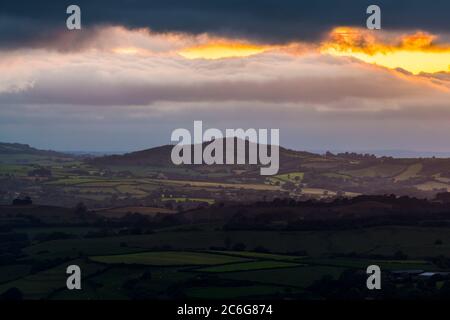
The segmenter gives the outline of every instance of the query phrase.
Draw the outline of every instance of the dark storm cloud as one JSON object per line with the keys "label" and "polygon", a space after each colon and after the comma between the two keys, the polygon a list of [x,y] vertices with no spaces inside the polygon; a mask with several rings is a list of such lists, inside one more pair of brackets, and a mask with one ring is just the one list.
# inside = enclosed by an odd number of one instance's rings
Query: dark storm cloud
{"label": "dark storm cloud", "polygon": [[[207,32],[219,35],[248,37],[260,41],[277,43],[295,40],[315,40],[335,25],[364,26],[366,17],[365,10],[369,4],[378,4],[382,9],[383,28],[391,30],[422,29],[433,32],[441,32],[448,31],[450,24],[449,20],[450,1],[446,0],[423,1],[425,0],[394,1],[382,0],[378,1],[354,0],[312,0],[308,1],[294,0],[177,0],[129,0],[125,1],[87,0],[56,1],[46,0],[32,2],[21,0],[1,0],[0,9],[0,47],[45,46],[59,46],[63,34],[67,34],[65,27],[66,14],[65,10],[69,4],[78,4],[82,10],[82,22],[85,29],[84,33],[90,33],[89,27],[105,24],[122,25],[132,28],[147,27],[159,32],[177,31],[197,34]],[[90,35],[84,35],[80,40],[88,39]]]}

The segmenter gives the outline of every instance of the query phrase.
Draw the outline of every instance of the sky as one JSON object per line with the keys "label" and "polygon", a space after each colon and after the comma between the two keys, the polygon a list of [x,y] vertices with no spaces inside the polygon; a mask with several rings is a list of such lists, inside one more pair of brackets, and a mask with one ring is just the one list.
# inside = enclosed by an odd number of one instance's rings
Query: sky
{"label": "sky", "polygon": [[[227,0],[201,1],[176,0],[82,1],[0,1],[0,141],[26,143],[39,148],[60,150],[119,151],[137,150],[170,143],[171,132],[179,127],[193,130],[193,120],[202,120],[204,128],[279,128],[281,146],[299,150],[404,150],[450,152],[450,1],[376,1],[381,9],[382,30],[366,29],[366,8],[372,1]],[[66,7],[76,3],[81,9],[82,30],[67,30]]]}

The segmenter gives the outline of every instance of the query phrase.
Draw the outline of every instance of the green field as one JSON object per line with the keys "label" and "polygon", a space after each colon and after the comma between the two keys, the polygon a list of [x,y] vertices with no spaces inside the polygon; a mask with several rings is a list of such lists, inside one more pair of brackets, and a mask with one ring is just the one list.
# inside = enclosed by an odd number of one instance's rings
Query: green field
{"label": "green field", "polygon": [[217,273],[231,272],[242,271],[258,270],[267,269],[272,269],[294,267],[299,266],[299,264],[279,261],[255,261],[253,262],[239,263],[217,266],[210,267],[198,269],[196,270],[202,272]]}
{"label": "green field", "polygon": [[88,232],[97,230],[96,228],[90,227],[33,227],[35,228],[20,229],[16,229],[16,231],[21,232],[25,232],[29,235],[30,239],[33,239],[36,235],[40,234],[44,234],[59,233],[59,232],[74,236],[75,237],[80,237],[85,236]]}
{"label": "green field", "polygon": [[93,255],[112,254],[121,254],[142,251],[142,249],[123,246],[122,245],[125,241],[123,238],[118,237],[114,238],[91,238],[59,240],[54,240],[32,245],[24,249],[24,253],[38,260],[44,260],[69,257],[67,258],[77,258],[80,254],[89,256]]}
{"label": "green field", "polygon": [[313,266],[303,266],[305,267],[278,269],[249,271],[229,273],[223,273],[220,277],[227,279],[246,281],[253,281],[257,283],[264,284],[284,285],[290,287],[306,288],[311,285],[315,281],[321,279],[324,275],[329,275],[336,279],[342,272],[345,268],[337,267]]}
{"label": "green field", "polygon": [[273,184],[277,182],[281,183],[282,184],[286,182],[299,183],[303,180],[304,176],[304,172],[289,172],[291,173],[287,173],[273,176],[267,179]]}
{"label": "green field", "polygon": [[216,201],[214,199],[204,198],[196,198],[178,197],[164,197],[160,199],[163,201],[174,201],[178,203],[187,202],[202,202],[210,204],[212,204]]}
{"label": "green field", "polygon": [[298,256],[283,255],[267,253],[254,252],[244,251],[211,251],[209,252],[236,256],[254,259],[280,260],[281,261],[293,261],[298,260],[303,258]]}
{"label": "green field", "polygon": [[135,264],[140,265],[161,266],[202,265],[215,265],[240,262],[247,261],[247,259],[216,254],[195,252],[172,252],[146,252],[122,255],[98,256],[91,257],[90,259],[95,262],[110,264]]}
{"label": "green field", "polygon": [[[186,296],[199,297],[207,294],[208,289],[189,282],[199,276],[216,277],[208,280],[206,287],[213,288],[213,296],[254,296],[250,289],[242,290],[237,284],[222,283],[218,280],[250,282],[254,285],[242,285],[246,287],[273,287],[284,286],[293,290],[303,290],[308,288],[311,284],[327,275],[337,278],[345,269],[365,270],[369,264],[378,264],[383,270],[418,269],[429,271],[437,270],[436,266],[422,259],[443,254],[449,258],[450,228],[396,227],[378,227],[358,230],[299,232],[275,232],[259,231],[225,232],[206,228],[202,231],[161,231],[154,234],[93,239],[74,239],[50,241],[31,246],[24,251],[35,259],[62,258],[69,256],[77,256],[81,251],[85,255],[95,256],[92,261],[102,262],[110,270],[94,277],[86,285],[88,292],[82,294],[81,298],[122,299],[131,293],[122,289],[122,285],[131,278],[138,278],[145,270],[151,270],[152,276],[151,281],[139,281],[139,290],[152,296],[165,297],[173,291],[169,290],[175,282],[184,288],[179,291]],[[249,249],[261,245],[276,253],[261,253],[249,251],[217,251],[197,252],[163,251],[130,253],[137,250],[141,251],[159,245],[169,245],[178,250],[204,250],[205,244],[222,246],[226,238],[232,239],[232,243],[243,242]],[[409,256],[407,260],[376,260],[329,257],[334,254],[349,253],[394,255],[399,249]],[[41,293],[35,293],[27,286],[30,282],[29,277],[38,283],[41,277],[47,277],[45,272],[10,282],[7,285],[18,285],[25,290],[31,290],[28,294],[32,297],[42,296],[46,290],[53,292],[55,286],[46,287],[40,285]],[[66,291],[58,291],[54,297],[71,299],[77,296]],[[309,257],[301,257],[282,253],[305,249]],[[443,244],[435,245],[436,239],[440,239]],[[202,268],[193,269],[189,266],[206,266]],[[121,247],[122,242],[128,243],[128,247]],[[261,291],[260,296],[272,294]],[[130,271],[120,272],[117,268]],[[297,262],[305,266],[296,266]]]}
{"label": "green field", "polygon": [[441,182],[433,181],[430,181],[417,185],[416,186],[417,189],[425,191],[432,191],[436,189],[441,190],[443,189],[449,191],[450,189],[450,184],[445,183]]}
{"label": "green field", "polygon": [[417,163],[417,164],[410,165],[406,170],[394,178],[395,182],[401,181],[405,181],[410,179],[413,178],[417,177],[422,170],[423,169],[423,165],[421,163]]}
{"label": "green field", "polygon": [[25,293],[25,298],[30,299],[39,299],[46,298],[53,292],[59,289],[66,287],[66,281],[67,277],[66,270],[67,266],[72,264],[79,265],[82,270],[84,277],[94,274],[104,269],[102,265],[87,263],[81,260],[74,260],[61,265],[38,273],[23,277],[23,278],[0,285],[0,292],[3,292],[10,288],[15,287]]}
{"label": "green field", "polygon": [[303,261],[309,264],[315,265],[332,266],[350,268],[354,268],[364,270],[367,266],[372,265],[378,265],[384,270],[396,270],[411,269],[433,271],[437,269],[435,266],[428,262],[421,260],[375,260],[357,259],[339,258],[317,259],[308,259],[308,258]]}
{"label": "green field", "polygon": [[13,164],[1,164],[0,162],[0,175],[4,175],[8,174],[18,176],[27,176],[28,171],[34,169],[30,166],[28,166]]}
{"label": "green field", "polygon": [[392,177],[399,174],[406,169],[404,165],[398,164],[389,164],[381,164],[361,169],[342,171],[343,174],[348,175],[354,177],[364,178],[382,177],[386,178],[387,177]]}
{"label": "green field", "polygon": [[[0,292],[12,287],[17,287],[30,299],[50,298],[57,299],[125,299],[136,293],[149,297],[167,298],[179,295],[194,298],[220,298],[265,297],[287,292],[291,294],[300,293],[307,289],[316,281],[328,275],[337,280],[344,270],[352,269],[364,271],[368,265],[377,264],[384,270],[419,269],[427,271],[440,270],[426,258],[449,253],[450,233],[448,228],[394,227],[380,227],[358,230],[286,232],[260,231],[238,231],[228,232],[206,228],[202,231],[160,231],[153,234],[100,238],[82,238],[41,242],[23,249],[26,258],[35,261],[45,261],[56,259],[76,258],[81,255],[90,257],[65,262],[61,265],[30,275],[29,270],[20,265],[0,267],[2,274]],[[65,290],[65,267],[70,264],[81,264],[85,279],[82,292],[76,293]],[[263,246],[275,253],[228,250],[205,250],[205,246],[223,244],[228,237],[232,243],[242,242],[249,248]],[[337,254],[349,253],[393,255],[399,249],[409,256],[404,260],[385,260],[332,257]],[[64,232],[64,228],[32,228],[26,233],[33,235],[57,231]],[[67,228],[66,232],[81,236],[89,229],[77,228]],[[151,248],[160,245],[170,245],[176,251],[156,250]],[[284,253],[305,250],[308,256],[299,256]],[[442,243],[436,246],[435,242],[438,237]],[[152,275],[147,278],[142,277],[147,273]]]}
{"label": "green field", "polygon": [[[52,299],[73,299],[94,300],[118,300],[129,299],[130,295],[135,291],[141,291],[149,298],[159,296],[164,296],[167,292],[171,293],[170,287],[177,283],[182,283],[192,278],[193,274],[186,272],[180,272],[180,269],[170,267],[158,268],[146,266],[134,266],[114,265],[102,272],[89,278],[85,283],[83,290],[77,292],[66,290],[61,290],[52,295]],[[127,288],[126,283],[131,281],[135,281],[137,287],[133,288]],[[152,276],[148,279],[143,279],[142,276],[150,271]]]}
{"label": "green field", "polygon": [[[283,253],[303,250],[307,252],[310,257],[319,257],[332,254],[369,253],[391,256],[400,250],[414,260],[441,255],[450,257],[450,228],[396,227],[381,227],[353,230],[331,231],[297,231],[287,232],[265,231],[223,231],[206,229],[200,232],[190,231],[175,231],[157,232],[153,234],[106,238],[56,240],[38,244],[26,248],[24,252],[41,259],[70,256],[75,258],[81,252],[86,255],[92,256],[130,253],[138,251],[150,250],[159,246],[169,246],[176,250],[204,250],[206,246],[222,246],[227,238],[231,239],[233,243],[243,243],[249,248],[263,246],[272,252]],[[437,239],[442,241],[442,245],[434,245]],[[120,246],[125,242],[129,247]],[[276,237],[277,241],[273,241]]]}

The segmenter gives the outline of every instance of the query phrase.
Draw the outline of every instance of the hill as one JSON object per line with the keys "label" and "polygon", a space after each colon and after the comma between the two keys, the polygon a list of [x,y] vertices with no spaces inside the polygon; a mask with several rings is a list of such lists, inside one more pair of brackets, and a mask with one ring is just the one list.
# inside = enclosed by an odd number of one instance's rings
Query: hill
{"label": "hill", "polygon": [[[109,155],[92,159],[92,163],[102,165],[139,165],[162,166],[166,167],[169,166],[174,166],[171,159],[171,152],[174,146],[172,145],[166,145],[129,153],[121,155]],[[289,160],[318,156],[312,153],[289,150],[281,147],[279,148],[280,156],[280,162],[287,164],[291,161]],[[259,152],[260,145],[245,141],[245,149],[249,151],[250,145],[256,148],[257,152]],[[222,139],[223,147],[223,151],[224,159],[226,156],[226,144],[228,139]],[[234,142],[234,149],[235,159],[236,161],[237,147],[237,140],[235,137]],[[211,143],[206,141],[202,146],[202,150]],[[194,155],[194,147],[191,145],[192,159]],[[248,162],[248,154],[246,154],[246,162]]]}
{"label": "hill", "polygon": [[[328,152],[323,155],[300,151],[290,150],[280,146],[280,168],[277,175],[268,177],[260,176],[259,165],[183,165],[177,166],[172,163],[170,156],[173,145],[163,146],[121,155],[98,157],[89,161],[91,165],[118,170],[132,170],[137,168],[151,167],[157,172],[163,173],[166,178],[171,179],[207,180],[226,183],[241,182],[260,182],[271,185],[280,186],[285,190],[292,191],[309,188],[318,189],[317,193],[331,190],[335,193],[341,191],[357,193],[376,194],[392,193],[419,196],[425,196],[444,191],[450,190],[450,158],[406,158],[378,157],[370,154],[344,153],[335,154]],[[247,141],[247,151],[249,145]]]}
{"label": "hill", "polygon": [[26,155],[48,156],[63,157],[68,157],[68,155],[59,152],[48,150],[42,150],[34,148],[27,144],[13,143],[6,143],[0,142],[0,155],[19,155],[17,154]]}
{"label": "hill", "polygon": [[108,165],[122,166],[168,166],[172,165],[170,154],[173,146],[169,145],[165,145],[157,147],[139,151],[128,153],[121,155],[109,155],[100,157],[96,157],[90,160],[90,163],[97,165],[103,165],[110,166]]}
{"label": "hill", "polygon": [[0,155],[0,203],[9,204],[18,196],[30,196],[35,203],[68,206],[73,206],[82,201],[90,207],[99,208],[121,206],[127,207],[146,206],[156,206],[179,210],[223,202],[245,203],[278,198],[292,198],[297,200],[351,197],[359,195],[396,194],[432,199],[438,193],[450,190],[450,159],[426,158],[415,158],[397,159],[389,157],[378,157],[368,154],[344,153],[334,154],[329,152],[321,154],[291,150],[280,147],[280,167],[277,175],[267,176],[260,175],[260,165],[174,165],[170,157],[173,146],[167,145],[120,155],[113,155],[90,158],[66,156],[57,152],[40,150],[22,144],[1,144]]}

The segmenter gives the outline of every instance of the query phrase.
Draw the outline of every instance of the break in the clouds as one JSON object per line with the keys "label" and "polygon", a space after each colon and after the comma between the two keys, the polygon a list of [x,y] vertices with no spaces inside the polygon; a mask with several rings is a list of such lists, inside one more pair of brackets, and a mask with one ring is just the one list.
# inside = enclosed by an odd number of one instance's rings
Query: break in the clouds
{"label": "break in the clouds", "polygon": [[[210,102],[213,109],[222,102],[296,103],[300,106],[309,105],[322,110],[380,110],[389,108],[394,104],[399,108],[406,108],[410,100],[440,103],[448,99],[448,89],[443,80],[441,86],[423,77],[416,77],[410,74],[367,64],[351,57],[340,57],[324,54],[314,49],[290,52],[291,47],[278,47],[242,58],[224,59],[190,59],[183,56],[186,47],[197,46],[200,42],[219,41],[208,37],[192,37],[149,33],[145,30],[133,31],[115,27],[102,30],[98,39],[92,41],[89,51],[70,53],[50,52],[43,50],[29,50],[5,52],[0,63],[4,72],[0,76],[0,103],[4,105],[37,104],[108,106],[115,105],[142,105],[151,108],[159,102]],[[208,46],[199,53],[208,54]]]}

